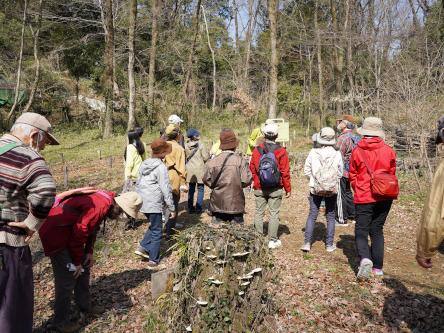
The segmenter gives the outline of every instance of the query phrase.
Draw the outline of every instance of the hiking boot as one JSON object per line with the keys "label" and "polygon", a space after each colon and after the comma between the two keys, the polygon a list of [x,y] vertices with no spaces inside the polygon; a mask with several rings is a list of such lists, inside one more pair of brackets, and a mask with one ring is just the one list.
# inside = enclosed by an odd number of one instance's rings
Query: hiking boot
{"label": "hiking boot", "polygon": [[71,333],[78,332],[81,328],[81,327],[80,323],[76,322],[68,322],[64,323],[56,325],[53,326],[54,329],[61,333]]}
{"label": "hiking boot", "polygon": [[310,252],[311,248],[311,244],[309,243],[304,243],[304,244],[301,248],[300,247],[301,251],[306,252]]}
{"label": "hiking boot", "polygon": [[142,247],[141,248],[140,244],[134,252],[135,254],[140,256],[146,259],[149,259],[149,255],[147,251]]}
{"label": "hiking boot", "polygon": [[151,267],[155,267],[159,265],[159,264],[155,262],[150,260],[148,263],[148,266]]}
{"label": "hiking boot", "polygon": [[336,245],[332,244],[334,245],[327,245],[326,247],[326,251],[328,252],[332,252],[336,250],[336,248],[337,250]]}
{"label": "hiking boot", "polygon": [[361,260],[359,268],[357,275],[357,279],[360,280],[365,280],[369,279],[372,271],[373,264],[371,260],[366,258],[365,258]]}
{"label": "hiking boot", "polygon": [[379,277],[385,276],[384,275],[383,270],[381,269],[373,268],[372,271],[373,275]]}
{"label": "hiking boot", "polygon": [[274,249],[278,248],[282,246],[282,244],[280,240],[270,240],[268,244],[269,249]]}

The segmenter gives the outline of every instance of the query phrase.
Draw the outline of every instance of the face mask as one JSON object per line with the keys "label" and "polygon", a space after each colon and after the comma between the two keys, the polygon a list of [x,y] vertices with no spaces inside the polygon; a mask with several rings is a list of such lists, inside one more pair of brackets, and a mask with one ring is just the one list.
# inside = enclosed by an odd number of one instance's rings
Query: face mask
{"label": "face mask", "polygon": [[32,139],[31,141],[31,143],[30,148],[39,153],[41,151],[40,146],[40,144],[44,138],[43,137],[43,133],[39,132],[38,131],[36,143],[34,144]]}

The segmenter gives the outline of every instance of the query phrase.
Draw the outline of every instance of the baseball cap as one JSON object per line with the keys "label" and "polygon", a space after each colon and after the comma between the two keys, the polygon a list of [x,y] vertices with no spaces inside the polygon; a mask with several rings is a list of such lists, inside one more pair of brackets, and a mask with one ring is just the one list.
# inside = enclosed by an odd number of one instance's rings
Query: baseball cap
{"label": "baseball cap", "polygon": [[43,131],[47,134],[48,140],[48,145],[60,145],[59,141],[56,139],[52,133],[52,129],[51,125],[47,119],[43,116],[37,113],[29,112],[24,112],[15,122],[15,124],[26,124],[34,127]]}
{"label": "baseball cap", "polygon": [[180,117],[174,114],[170,116],[169,116],[168,120],[169,124],[179,124],[184,122]]}
{"label": "baseball cap", "polygon": [[274,136],[278,135],[278,125],[275,123],[269,123],[271,124],[267,124],[263,127],[263,131],[264,135],[269,136]]}

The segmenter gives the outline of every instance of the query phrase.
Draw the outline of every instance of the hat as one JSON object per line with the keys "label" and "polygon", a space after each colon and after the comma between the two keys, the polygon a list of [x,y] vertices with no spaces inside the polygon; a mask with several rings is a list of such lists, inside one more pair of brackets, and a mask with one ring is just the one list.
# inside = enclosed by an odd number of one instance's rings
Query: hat
{"label": "hat", "polygon": [[192,128],[188,129],[187,133],[187,137],[189,138],[198,137],[200,136],[200,132],[196,129],[195,128]]}
{"label": "hat", "polygon": [[179,124],[184,122],[180,117],[174,114],[170,116],[169,116],[168,120],[169,124],[174,124],[179,125]]}
{"label": "hat", "polygon": [[314,133],[312,136],[312,141],[313,143],[317,143],[318,141],[318,139],[319,133]]}
{"label": "hat", "polygon": [[143,214],[139,214],[139,211],[142,206],[143,201],[141,197],[138,193],[134,192],[126,192],[114,198],[115,201],[126,214],[133,218],[138,219],[144,218]]}
{"label": "hat", "polygon": [[355,123],[354,124],[357,122],[354,116],[349,114],[347,115],[343,115],[336,119],[336,121],[341,121],[345,120],[351,123]]}
{"label": "hat", "polygon": [[229,150],[237,148],[240,142],[237,138],[233,130],[229,129],[223,129],[220,134],[220,143],[221,141],[220,148],[222,150]]}
{"label": "hat", "polygon": [[265,124],[262,131],[264,135],[270,137],[274,137],[278,135],[278,125],[275,123],[268,123],[270,124]]}
{"label": "hat", "polygon": [[164,158],[164,157],[172,152],[172,145],[167,142],[163,139],[161,138],[157,138],[159,139],[156,139],[151,143],[152,155],[153,158]]}
{"label": "hat", "polygon": [[380,137],[384,139],[385,138],[385,134],[383,130],[383,124],[381,119],[376,117],[368,117],[364,119],[364,121],[362,127],[358,128],[357,133],[363,136],[373,136]]}
{"label": "hat", "polygon": [[174,124],[170,124],[166,127],[165,132],[165,133],[169,139],[173,139],[176,138],[179,132],[179,130],[178,125]]}
{"label": "hat", "polygon": [[326,127],[321,129],[317,136],[317,143],[319,143],[321,145],[335,145],[336,142],[335,137],[335,132],[333,128],[329,127]]}
{"label": "hat", "polygon": [[47,119],[43,116],[39,114],[31,112],[24,112],[15,122],[15,124],[26,124],[34,127],[43,131],[47,134],[48,140],[48,144],[53,145],[60,145],[59,141],[52,135],[52,129],[51,125]]}

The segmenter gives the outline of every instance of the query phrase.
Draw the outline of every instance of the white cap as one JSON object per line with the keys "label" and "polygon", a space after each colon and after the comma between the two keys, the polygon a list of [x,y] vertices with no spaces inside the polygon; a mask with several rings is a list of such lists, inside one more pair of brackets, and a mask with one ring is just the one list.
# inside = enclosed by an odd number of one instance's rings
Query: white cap
{"label": "white cap", "polygon": [[266,124],[263,128],[263,132],[265,136],[277,136],[278,134],[278,125],[275,123],[268,123],[270,124]]}
{"label": "white cap", "polygon": [[168,120],[169,124],[179,124],[184,122],[180,117],[174,114],[170,116],[169,116]]}

